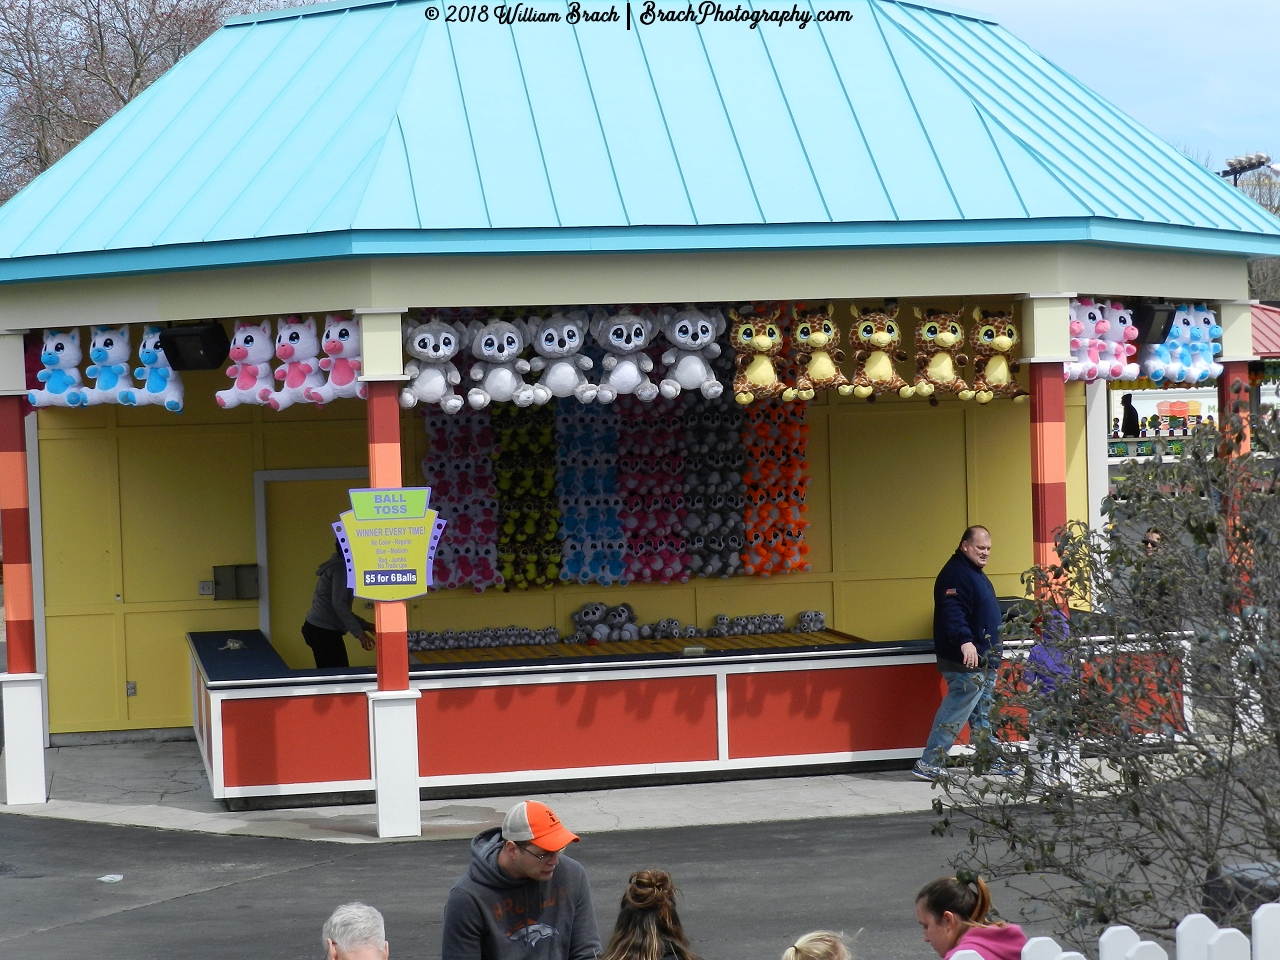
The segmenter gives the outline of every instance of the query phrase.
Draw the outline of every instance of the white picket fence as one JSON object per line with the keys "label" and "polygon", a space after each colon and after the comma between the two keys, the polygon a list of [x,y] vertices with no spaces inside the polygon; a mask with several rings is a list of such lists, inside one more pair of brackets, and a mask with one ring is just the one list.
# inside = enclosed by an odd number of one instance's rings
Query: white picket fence
{"label": "white picket fence", "polygon": [[[1280,902],[1262,905],[1254,914],[1252,926],[1253,940],[1237,929],[1218,927],[1204,914],[1191,914],[1182,920],[1176,930],[1176,955],[1172,960],[1280,960]],[[1099,960],[1170,960],[1168,952],[1157,943],[1142,940],[1137,933],[1127,926],[1112,926],[1099,937],[1098,950]],[[1051,937],[1036,937],[1029,940],[1022,950],[1022,960],[1087,960],[1081,953],[1064,951]],[[951,960],[985,960],[977,951],[963,950],[952,955]]]}

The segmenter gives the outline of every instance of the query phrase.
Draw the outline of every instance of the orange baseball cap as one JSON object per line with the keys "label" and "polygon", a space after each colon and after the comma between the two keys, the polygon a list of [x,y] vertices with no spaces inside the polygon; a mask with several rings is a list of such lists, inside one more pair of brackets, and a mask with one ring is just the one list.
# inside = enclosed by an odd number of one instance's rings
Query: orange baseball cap
{"label": "orange baseball cap", "polygon": [[524,800],[512,807],[504,819],[502,830],[502,839],[517,842],[533,842],[545,851],[559,851],[570,843],[579,841],[579,837],[566,829],[553,811],[543,803],[533,800]]}

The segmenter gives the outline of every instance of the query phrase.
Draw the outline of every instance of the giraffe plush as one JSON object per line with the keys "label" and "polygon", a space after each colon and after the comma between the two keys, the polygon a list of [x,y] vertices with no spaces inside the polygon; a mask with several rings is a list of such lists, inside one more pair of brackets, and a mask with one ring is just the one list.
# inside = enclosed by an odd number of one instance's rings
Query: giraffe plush
{"label": "giraffe plush", "polygon": [[964,347],[964,332],[960,320],[961,312],[951,313],[930,308],[922,312],[917,308],[913,311],[918,320],[916,331],[916,373],[913,386],[917,395],[927,397],[932,405],[937,405],[937,393],[952,393],[962,400],[972,399],[975,393],[957,371],[957,367],[967,366],[968,358],[962,351]]}
{"label": "giraffe plush", "polygon": [[782,353],[785,343],[780,323],[781,311],[776,308],[762,313],[746,312],[730,309],[730,317],[736,372],[733,384],[735,399],[739,404],[778,397],[787,389],[784,381],[779,378],[778,373],[785,363]]}
{"label": "giraffe plush", "polygon": [[794,386],[787,389],[782,396],[787,402],[796,399],[811,400],[817,391],[836,389],[847,396],[854,389],[839,366],[844,360],[844,352],[839,350],[840,332],[834,318],[835,307],[831,304],[809,308],[797,303],[792,309],[791,339],[796,351],[795,362],[802,368]]}
{"label": "giraffe plush", "polygon": [[896,392],[905,399],[913,396],[914,390],[898,373],[894,365],[895,361],[907,361],[908,355],[900,348],[901,338],[896,316],[898,308],[896,302],[889,301],[883,310],[850,308],[856,320],[850,332],[850,343],[859,346],[854,355],[856,363],[852,394],[860,398],[872,399],[883,393]]}
{"label": "giraffe plush", "polygon": [[970,339],[975,355],[975,373],[974,384],[975,396],[979,403],[986,403],[995,398],[1010,398],[1016,401],[1024,401],[1029,394],[1020,387],[1014,375],[1020,368],[1018,362],[1010,359],[1010,354],[1019,337],[1009,311],[986,311],[976,307],[973,312],[975,323]]}

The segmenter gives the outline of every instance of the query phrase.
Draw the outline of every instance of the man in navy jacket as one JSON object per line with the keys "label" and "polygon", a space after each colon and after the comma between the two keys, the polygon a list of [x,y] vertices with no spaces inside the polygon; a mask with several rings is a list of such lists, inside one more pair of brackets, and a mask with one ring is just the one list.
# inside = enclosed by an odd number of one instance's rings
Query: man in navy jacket
{"label": "man in navy jacket", "polygon": [[[938,709],[924,753],[911,772],[919,779],[935,780],[944,775],[946,755],[966,722],[970,724],[971,740],[990,735],[990,705],[1001,657],[1000,633],[1001,613],[993,586],[983,571],[991,552],[991,536],[984,526],[968,527],[957,549],[936,578],[934,589],[934,644],[938,668],[947,682],[947,693]],[[1001,768],[993,773],[1009,773]]]}

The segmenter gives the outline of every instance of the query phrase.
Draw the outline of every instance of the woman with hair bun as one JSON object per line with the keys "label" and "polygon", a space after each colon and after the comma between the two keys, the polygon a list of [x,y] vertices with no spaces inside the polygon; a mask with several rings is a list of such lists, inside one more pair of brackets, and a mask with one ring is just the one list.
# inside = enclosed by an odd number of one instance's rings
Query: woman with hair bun
{"label": "woman with hair bun", "polygon": [[929,883],[918,894],[916,900],[917,918],[923,928],[924,938],[941,958],[949,958],[961,950],[973,950],[986,960],[1020,960],[1022,948],[1028,940],[1019,925],[988,921],[988,915],[992,907],[989,888],[980,877],[965,882],[955,877],[944,877]]}
{"label": "woman with hair bun", "polygon": [[784,952],[782,960],[852,960],[852,955],[842,934],[822,930],[812,932],[801,937],[793,945]]}
{"label": "woman with hair bun", "polygon": [[632,874],[623,896],[619,913],[612,936],[599,960],[700,960],[690,948],[675,908],[676,889],[669,874],[658,870],[644,870]]}

